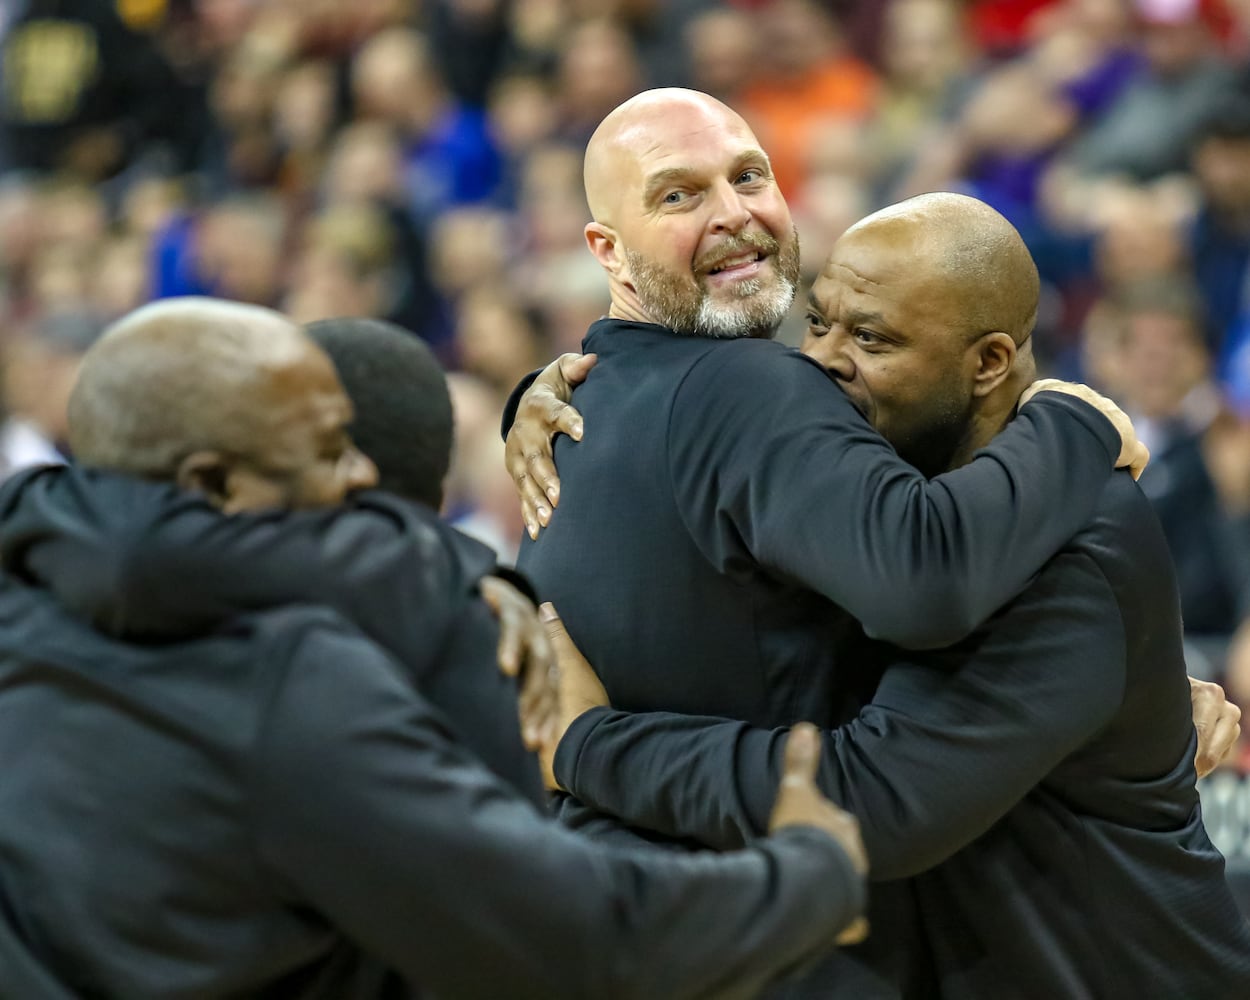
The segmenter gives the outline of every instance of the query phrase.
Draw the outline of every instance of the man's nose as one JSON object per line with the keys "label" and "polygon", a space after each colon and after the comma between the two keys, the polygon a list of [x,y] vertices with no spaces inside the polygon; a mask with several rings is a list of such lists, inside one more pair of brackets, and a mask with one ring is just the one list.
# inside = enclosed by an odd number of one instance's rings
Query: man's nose
{"label": "man's nose", "polygon": [[352,447],[346,457],[346,477],[348,490],[357,490],[370,489],[377,485],[379,476],[377,468],[373,461],[357,448]]}
{"label": "man's nose", "polygon": [[813,359],[838,379],[849,381],[853,380],[855,375],[855,366],[846,348],[846,337],[835,329],[820,336],[808,336],[803,345],[803,353]]}
{"label": "man's nose", "polygon": [[751,213],[742,195],[733,184],[726,180],[720,183],[715,190],[713,212],[710,224],[714,231],[721,232],[737,233],[746,228],[751,219]]}

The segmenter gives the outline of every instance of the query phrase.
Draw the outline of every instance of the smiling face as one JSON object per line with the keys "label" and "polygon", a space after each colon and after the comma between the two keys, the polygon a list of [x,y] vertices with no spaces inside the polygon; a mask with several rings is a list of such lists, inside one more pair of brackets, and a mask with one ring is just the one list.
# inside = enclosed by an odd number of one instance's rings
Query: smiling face
{"label": "smiling face", "polygon": [[774,181],[768,159],[741,118],[712,98],[686,91],[659,91],[639,96],[608,117],[587,148],[586,191],[596,221],[586,227],[588,245],[610,276],[614,315],[662,324],[680,333],[719,337],[770,336],[792,302],[798,276],[798,241],[788,209]]}
{"label": "smiling face", "polygon": [[976,376],[980,366],[979,342],[984,331],[970,327],[966,288],[932,265],[922,228],[903,222],[889,221],[852,230],[837,245],[811,292],[803,351],[827,368],[859,410],[906,460],[930,476],[946,470],[970,432],[975,404]]}

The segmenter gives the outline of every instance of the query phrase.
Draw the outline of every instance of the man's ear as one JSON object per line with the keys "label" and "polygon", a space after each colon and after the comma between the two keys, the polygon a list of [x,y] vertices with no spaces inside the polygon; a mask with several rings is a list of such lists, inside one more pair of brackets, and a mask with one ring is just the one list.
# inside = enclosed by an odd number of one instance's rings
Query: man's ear
{"label": "man's ear", "polygon": [[203,494],[215,507],[222,508],[227,506],[231,498],[231,472],[229,460],[220,451],[202,450],[191,453],[180,462],[176,472],[176,483],[180,489]]}
{"label": "man's ear", "polygon": [[617,245],[618,237],[614,230],[609,227],[596,222],[586,224],[584,231],[586,241],[591,253],[609,275],[620,278],[622,270],[627,267],[623,254],[619,253]]}
{"label": "man's ear", "polygon": [[1017,348],[1011,337],[1005,333],[1000,331],[986,334],[978,340],[974,347],[977,354],[977,366],[974,374],[973,391],[974,396],[981,397],[988,395],[1002,383],[1012,371],[1017,355]]}

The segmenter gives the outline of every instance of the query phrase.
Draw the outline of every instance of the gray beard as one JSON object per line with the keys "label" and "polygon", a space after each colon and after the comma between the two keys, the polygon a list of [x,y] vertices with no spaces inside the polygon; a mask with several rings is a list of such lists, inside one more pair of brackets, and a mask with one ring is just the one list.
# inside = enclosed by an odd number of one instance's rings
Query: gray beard
{"label": "gray beard", "polygon": [[797,280],[788,273],[792,269],[797,273],[797,236],[793,254],[783,251],[772,257],[778,269],[778,279],[770,289],[761,278],[756,278],[736,284],[732,290],[743,307],[735,309],[732,303],[717,305],[694,278],[675,277],[628,248],[624,252],[640,303],[650,319],[682,335],[718,339],[737,339],[764,335],[771,337],[787,313],[796,293]]}

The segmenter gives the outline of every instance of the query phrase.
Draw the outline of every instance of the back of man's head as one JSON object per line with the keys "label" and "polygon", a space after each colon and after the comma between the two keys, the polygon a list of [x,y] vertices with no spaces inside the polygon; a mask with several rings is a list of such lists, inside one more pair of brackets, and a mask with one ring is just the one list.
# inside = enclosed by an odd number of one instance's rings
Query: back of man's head
{"label": "back of man's head", "polygon": [[357,445],[378,466],[379,487],[438,509],[442,502],[443,482],[449,468],[452,445],[453,413],[445,375],[429,348],[415,335],[394,324],[372,319],[340,318],[311,323],[304,329],[332,359],[356,413],[351,434]]}
{"label": "back of man's head", "polygon": [[249,455],[283,417],[271,399],[271,380],[312,348],[297,326],[272,310],[211,299],[171,299],[140,308],[112,325],[86,353],[68,406],[69,442],[75,456],[87,464],[156,479],[175,479],[182,459],[195,451],[214,450],[242,456]]}

